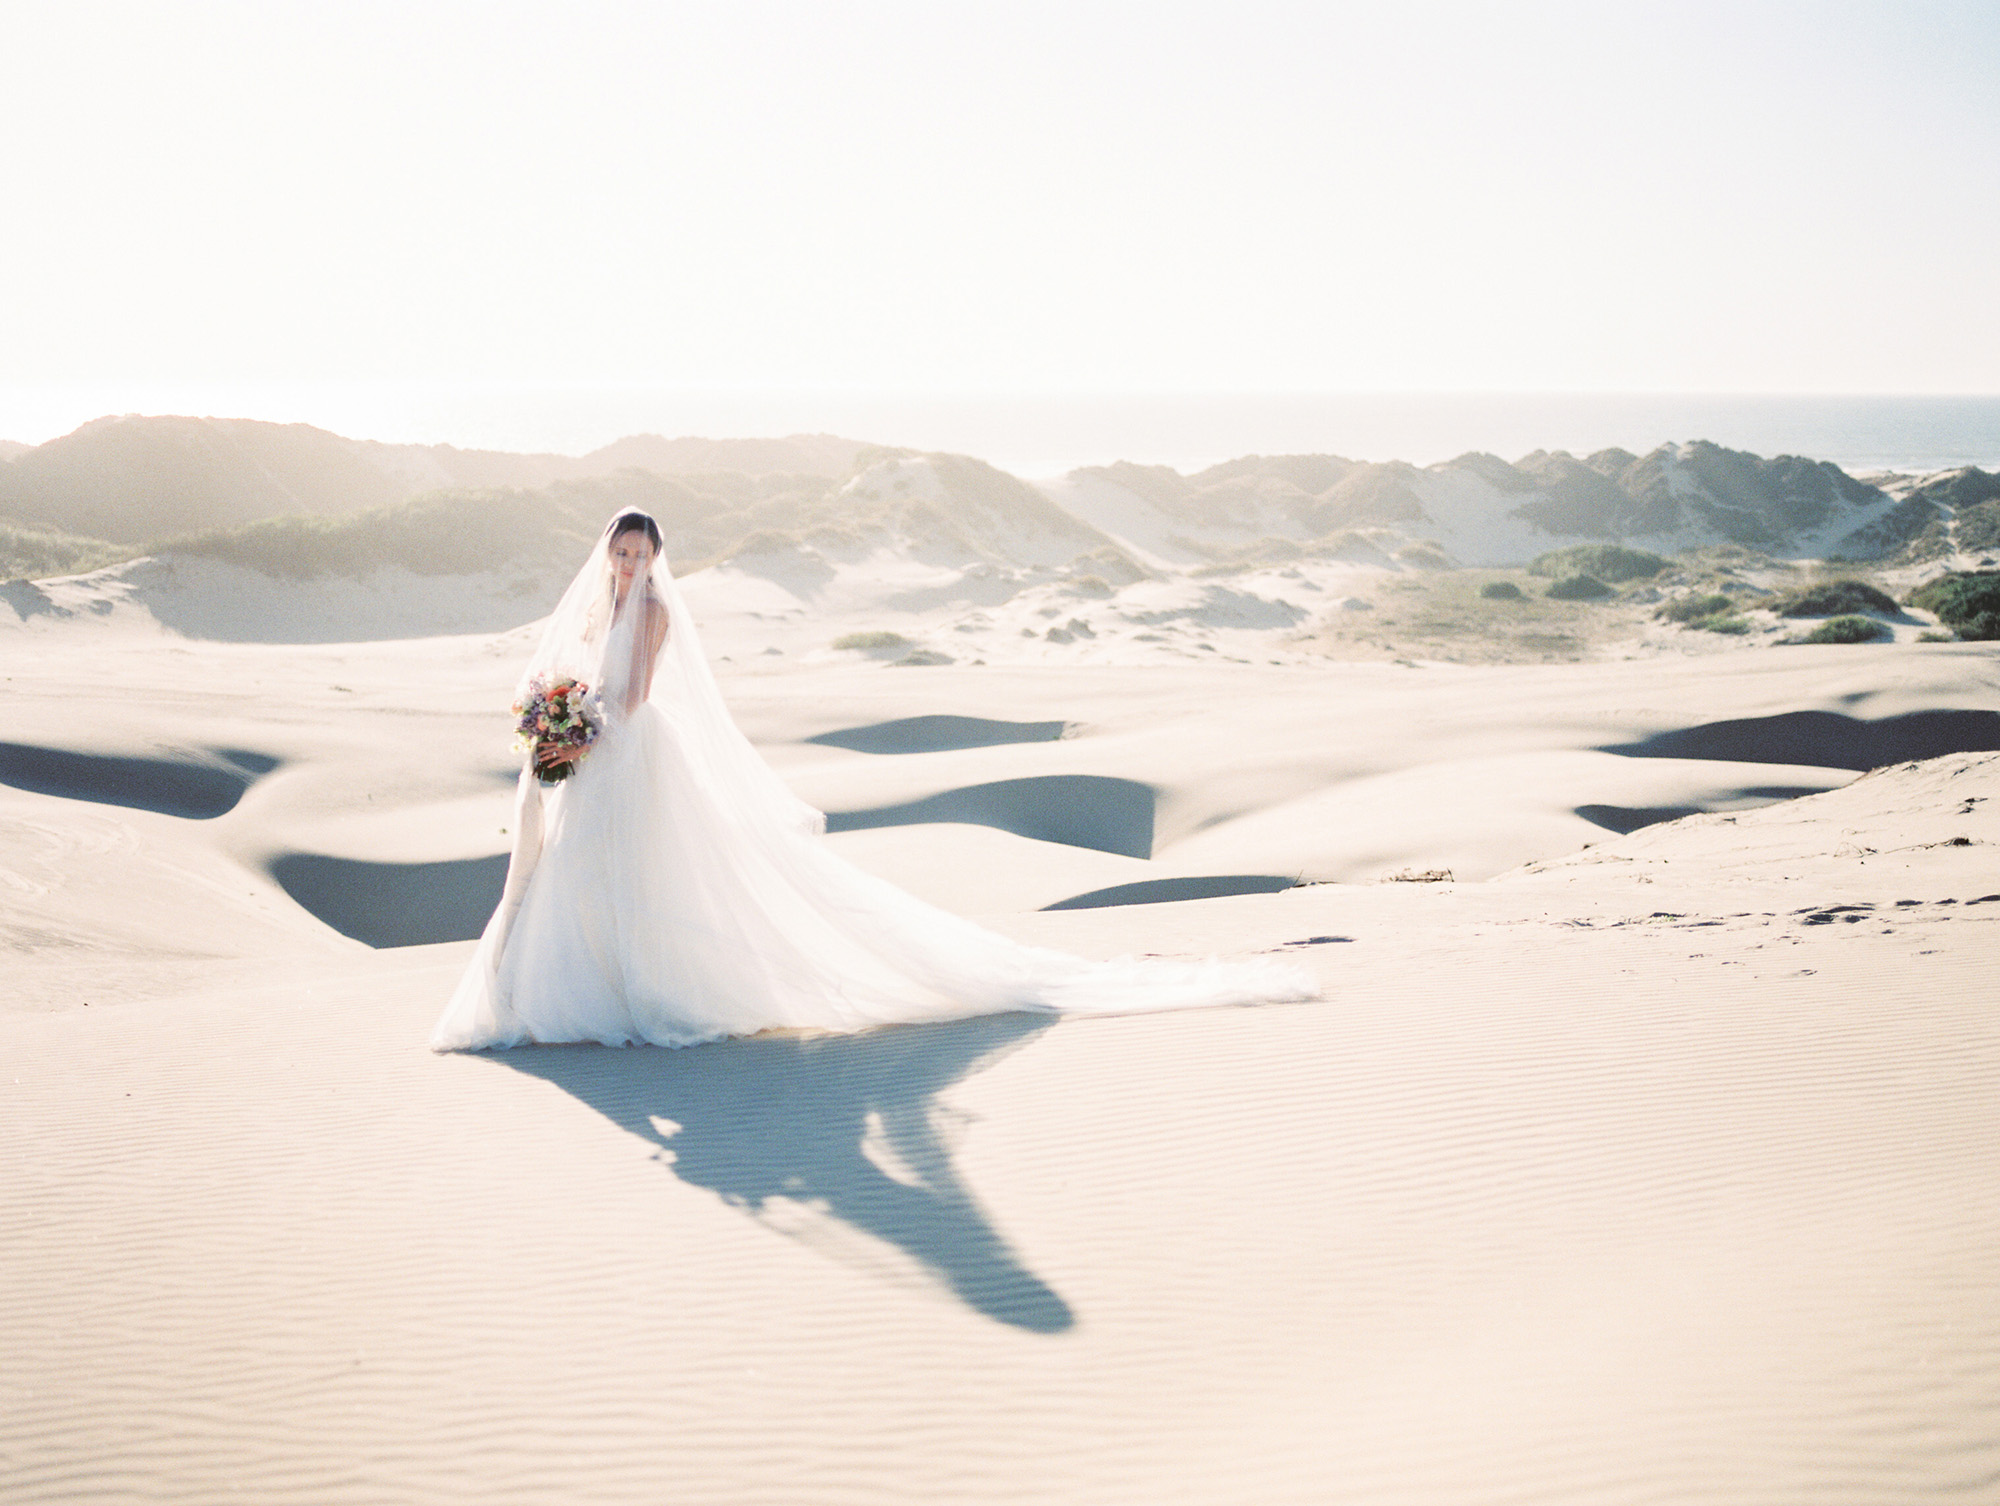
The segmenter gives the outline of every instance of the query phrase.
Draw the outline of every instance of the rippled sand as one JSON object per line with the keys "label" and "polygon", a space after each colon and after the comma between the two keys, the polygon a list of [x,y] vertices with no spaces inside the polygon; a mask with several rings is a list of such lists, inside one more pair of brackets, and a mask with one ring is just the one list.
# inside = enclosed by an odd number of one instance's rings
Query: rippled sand
{"label": "rippled sand", "polygon": [[[441,1059],[423,1045],[495,886],[507,815],[504,707],[516,654],[491,639],[287,648],[48,634],[10,662],[0,774],[0,1334],[0,1499],[630,1502],[1855,1502],[1991,1499],[2000,1471],[2000,1016],[2000,660],[1981,645],[1775,650],[1757,656],[1481,669],[1390,665],[776,670],[729,679],[742,720],[858,861],[1013,934],[1090,953],[1282,950],[1322,976],[1323,1003],[1056,1022],[1015,1016],[830,1039],[769,1037],[678,1052],[560,1047]],[[1229,895],[1237,879],[1307,884]]]}

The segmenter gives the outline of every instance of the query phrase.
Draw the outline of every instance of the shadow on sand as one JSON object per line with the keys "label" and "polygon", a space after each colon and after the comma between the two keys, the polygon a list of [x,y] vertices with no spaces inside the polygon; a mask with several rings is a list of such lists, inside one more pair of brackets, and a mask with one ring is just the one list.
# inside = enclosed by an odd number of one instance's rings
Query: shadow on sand
{"label": "shadow on sand", "polygon": [[1934,708],[1870,721],[1823,710],[1799,711],[1764,717],[1715,722],[1665,731],[1636,742],[1602,746],[1598,751],[1640,758],[1673,758],[1785,764],[1864,771],[1891,764],[1963,752],[2000,750],[2000,713],[1988,710]]}
{"label": "shadow on sand", "polygon": [[935,751],[952,751],[1006,745],[1058,741],[1064,737],[1069,724],[1063,721],[1015,722],[958,715],[934,714],[836,730],[805,739],[809,743],[874,754],[901,755]]}
{"label": "shadow on sand", "polygon": [[1071,774],[1028,777],[957,788],[904,804],[856,811],[828,812],[827,829],[830,833],[934,822],[979,824],[1031,838],[1140,858],[1152,857],[1157,794],[1151,786],[1121,778]]}
{"label": "shadow on sand", "polygon": [[1223,875],[1219,876],[1191,876],[1143,881],[1109,887],[1073,896],[1043,907],[1049,911],[1163,903],[1237,895],[1281,892],[1297,885],[1298,876],[1266,875]]}
{"label": "shadow on sand", "polygon": [[272,878],[293,901],[338,932],[378,949],[434,944],[479,938],[501,895],[510,858],[505,852],[471,859],[410,863],[373,862],[308,853],[281,853],[266,865]]}
{"label": "shadow on sand", "polygon": [[934,1025],[890,1027],[853,1036],[736,1038],[680,1051],[537,1045],[493,1054],[492,1061],[550,1082],[652,1145],[677,1177],[782,1230],[804,1229],[827,1217],[899,1248],[975,1310],[999,1322],[1042,1334],[1073,1328],[1075,1319],[1063,1299],[1023,1264],[954,1170],[948,1138],[950,1115],[936,1100],[952,1085],[1030,1040],[1054,1022],[1050,1017],[1010,1013]]}
{"label": "shadow on sand", "polygon": [[0,784],[35,793],[143,810],[194,820],[216,819],[234,809],[252,783],[278,766],[279,759],[241,749],[179,749],[174,756],[150,758],[92,754],[0,741]]}

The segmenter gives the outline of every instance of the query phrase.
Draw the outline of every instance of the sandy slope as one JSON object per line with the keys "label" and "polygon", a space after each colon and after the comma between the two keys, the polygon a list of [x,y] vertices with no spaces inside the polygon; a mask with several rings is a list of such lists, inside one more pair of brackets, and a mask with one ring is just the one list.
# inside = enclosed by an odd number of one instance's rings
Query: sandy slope
{"label": "sandy slope", "polygon": [[[1564,666],[735,666],[727,687],[746,727],[803,793],[834,811],[850,856],[1009,932],[1091,953],[1284,950],[1325,979],[1320,1004],[1080,1021],[1009,1017],[838,1040],[758,1039],[680,1053],[561,1048],[439,1059],[422,1049],[506,840],[504,703],[519,637],[300,647],[206,644],[83,621],[8,659],[0,782],[0,926],[8,949],[0,1039],[0,1500],[885,1502],[1879,1501],[1990,1499],[2000,1472],[2000,1195],[1991,1143],[2000,1040],[1989,1001],[2000,973],[2000,753],[1966,751],[1857,778],[1870,763],[2000,743],[2000,661],[1983,645],[1905,645]],[[1115,885],[1256,875],[1338,881],[1182,903],[1040,910]],[[1452,868],[1453,883],[1366,883],[1402,868]]]}

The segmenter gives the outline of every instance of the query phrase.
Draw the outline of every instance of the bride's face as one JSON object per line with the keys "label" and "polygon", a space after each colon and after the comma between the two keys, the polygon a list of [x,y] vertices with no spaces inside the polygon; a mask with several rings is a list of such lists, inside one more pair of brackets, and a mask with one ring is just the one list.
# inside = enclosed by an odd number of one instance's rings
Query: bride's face
{"label": "bride's face", "polygon": [[621,595],[635,577],[649,569],[654,552],[649,539],[642,531],[628,531],[615,538],[611,546],[610,557],[615,581]]}

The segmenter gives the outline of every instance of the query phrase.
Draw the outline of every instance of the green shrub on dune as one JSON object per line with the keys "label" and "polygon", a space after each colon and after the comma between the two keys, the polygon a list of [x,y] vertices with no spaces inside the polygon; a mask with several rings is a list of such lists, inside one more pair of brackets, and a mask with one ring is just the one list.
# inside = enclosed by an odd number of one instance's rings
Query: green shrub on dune
{"label": "green shrub on dune", "polygon": [[2000,641],[2000,571],[1949,573],[1920,587],[1908,597],[1909,604],[1934,613],[1962,639],[1977,641]]}
{"label": "green shrub on dune", "polygon": [[1524,593],[1513,582],[1500,580],[1486,582],[1480,589],[1479,594],[1481,598],[1491,600],[1520,601],[1525,599]]}
{"label": "green shrub on dune", "polygon": [[1559,600],[1588,600],[1601,599],[1615,594],[1612,588],[1601,581],[1589,575],[1578,574],[1560,579],[1551,584],[1544,594],[1549,598]]}
{"label": "green shrub on dune", "polygon": [[1680,597],[1663,605],[1655,615],[1662,620],[1683,624],[1693,624],[1703,619],[1732,612],[1734,604],[1729,596],[1718,593],[1699,593]]}
{"label": "green shrub on dune", "polygon": [[1697,592],[1668,602],[1656,612],[1659,619],[1683,625],[1691,629],[1729,635],[1744,635],[1750,631],[1750,623],[1736,613],[1736,604],[1730,596],[1719,593],[1701,593]]}
{"label": "green shrub on dune", "polygon": [[837,650],[873,651],[910,647],[910,640],[900,633],[886,630],[874,630],[846,634],[834,640],[832,647]]}
{"label": "green shrub on dune", "polygon": [[1779,615],[1789,617],[1819,617],[1871,612],[1895,616],[1900,611],[1894,600],[1876,587],[1859,580],[1843,579],[1816,583],[1782,597],[1770,605]]}
{"label": "green shrub on dune", "polygon": [[1866,617],[1847,615],[1832,618],[1822,623],[1798,642],[1806,644],[1850,644],[1872,641],[1884,635],[1885,629],[1881,623]]}
{"label": "green shrub on dune", "polygon": [[1954,531],[1958,548],[1968,552],[1974,552],[2000,549],[2000,497],[1968,507],[1962,507],[1957,512]]}
{"label": "green shrub on dune", "polygon": [[1655,554],[1614,545],[1576,545],[1545,553],[1534,560],[1528,567],[1530,574],[1555,577],[1586,576],[1605,582],[1622,583],[1633,580],[1653,578],[1670,567],[1671,561]]}

